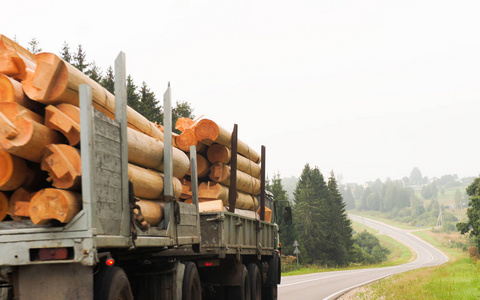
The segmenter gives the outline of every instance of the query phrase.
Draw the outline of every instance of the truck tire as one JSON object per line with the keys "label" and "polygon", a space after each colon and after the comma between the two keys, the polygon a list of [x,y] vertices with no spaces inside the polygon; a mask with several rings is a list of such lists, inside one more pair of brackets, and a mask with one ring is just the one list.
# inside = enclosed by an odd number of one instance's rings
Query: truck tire
{"label": "truck tire", "polygon": [[128,278],[124,271],[119,267],[105,267],[96,275],[94,285],[94,300],[133,300],[133,296]]}
{"label": "truck tire", "polygon": [[262,290],[262,299],[265,300],[277,300],[277,292],[278,288],[276,284],[273,286],[263,287]]}
{"label": "truck tire", "polygon": [[242,267],[241,274],[239,274],[241,279],[240,284],[240,286],[231,286],[227,287],[227,297],[224,299],[233,300],[249,300],[251,299],[251,295],[250,282],[247,268],[243,264]]}
{"label": "truck tire", "polygon": [[253,300],[261,300],[262,298],[262,282],[260,273],[258,268],[256,264],[254,263],[249,263],[247,267],[247,272],[248,270],[250,288],[251,298]]}
{"label": "truck tire", "polygon": [[186,262],[185,267],[184,276],[182,286],[182,300],[202,300],[202,294],[200,278],[195,263],[191,262]]}

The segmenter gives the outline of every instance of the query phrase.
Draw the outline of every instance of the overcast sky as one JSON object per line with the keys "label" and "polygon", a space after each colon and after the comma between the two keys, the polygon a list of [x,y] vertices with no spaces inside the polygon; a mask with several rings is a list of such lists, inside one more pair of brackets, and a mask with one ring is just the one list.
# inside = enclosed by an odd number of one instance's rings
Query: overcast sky
{"label": "overcast sky", "polygon": [[306,163],[318,167],[326,177],[331,170],[343,176],[343,182],[359,182],[387,178],[398,179],[409,175],[413,167],[418,167],[424,175],[431,177],[452,174],[463,176],[478,176],[480,172],[479,132],[480,90],[480,1],[363,0],[257,1],[195,0],[155,1],[57,1],[19,0],[2,3],[1,33],[25,45],[35,36],[44,51],[59,53],[64,40],[74,49],[81,43],[89,61],[93,60],[105,71],[121,50],[127,55],[127,70],[139,86],[143,80],[161,97],[169,80],[172,84],[174,99],[190,102],[197,116],[204,115],[230,131],[237,122],[241,139],[260,152],[260,145],[267,146],[267,169],[270,177],[278,171],[282,177],[299,176]]}

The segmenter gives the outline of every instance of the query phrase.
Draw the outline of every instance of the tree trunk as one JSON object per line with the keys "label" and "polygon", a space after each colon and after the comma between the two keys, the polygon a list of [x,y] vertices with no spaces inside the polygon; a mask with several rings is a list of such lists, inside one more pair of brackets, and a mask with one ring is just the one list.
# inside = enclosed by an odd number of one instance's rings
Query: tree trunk
{"label": "tree trunk", "polygon": [[142,215],[144,216],[146,222],[152,226],[158,226],[160,223],[164,218],[164,203],[153,201],[140,199],[140,200],[135,203],[141,208]]}
{"label": "tree trunk", "polygon": [[[197,175],[199,179],[207,179],[210,171],[210,165],[211,165],[205,157],[197,153],[196,157],[197,165]],[[191,176],[191,167],[190,167],[186,175]]]}
{"label": "tree trunk", "polygon": [[32,100],[27,97],[23,91],[21,83],[3,74],[0,74],[0,102],[15,102],[30,110],[39,114],[43,114],[44,109],[44,105],[38,102]]}
{"label": "tree trunk", "polygon": [[51,220],[57,220],[62,223],[67,223],[73,219],[76,214],[82,209],[82,196],[79,194],[74,192],[58,189],[48,188],[42,190],[35,194],[31,200],[29,210],[30,218],[34,224],[41,225],[46,224]]}

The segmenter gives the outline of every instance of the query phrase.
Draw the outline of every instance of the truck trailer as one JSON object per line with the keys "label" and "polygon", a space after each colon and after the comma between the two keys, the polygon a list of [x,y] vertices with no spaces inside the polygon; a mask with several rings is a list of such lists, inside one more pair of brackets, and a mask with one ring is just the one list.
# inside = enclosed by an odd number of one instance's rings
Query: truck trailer
{"label": "truck trailer", "polygon": [[[275,201],[265,190],[265,148],[262,146],[262,186],[259,198],[259,213],[253,217],[235,210],[235,197],[231,196],[229,210],[199,212],[195,146],[190,149],[192,181],[192,203],[183,203],[174,198],[172,188],[171,95],[169,86],[165,95],[165,138],[164,142],[165,184],[163,201],[164,217],[158,226],[148,226],[137,204],[132,185],[128,180],[126,136],[125,58],[122,52],[115,62],[116,92],[115,120],[111,119],[92,107],[92,90],[87,84],[80,87],[80,125],[81,129],[80,150],[82,159],[81,196],[81,211],[68,223],[50,222],[43,225],[34,225],[31,220],[7,220],[0,223],[0,300],[21,299],[125,299],[277,299],[277,287],[281,279],[281,265],[277,225],[274,212],[270,221],[265,220],[265,208],[275,211]],[[236,157],[236,126],[232,136],[232,157]],[[233,182],[229,192],[234,196],[235,186]],[[236,174],[236,164],[232,163],[232,174]]]}

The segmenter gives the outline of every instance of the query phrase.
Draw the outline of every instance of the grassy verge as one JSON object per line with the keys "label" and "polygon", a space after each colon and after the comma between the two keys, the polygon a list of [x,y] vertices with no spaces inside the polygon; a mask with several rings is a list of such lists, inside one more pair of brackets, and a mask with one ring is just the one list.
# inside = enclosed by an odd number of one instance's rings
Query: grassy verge
{"label": "grassy verge", "polygon": [[424,268],[403,273],[370,285],[355,295],[354,299],[480,299],[480,264],[469,259],[466,253],[459,248],[452,248],[454,239],[459,239],[458,234],[449,234],[431,230],[414,233],[418,236],[440,249],[450,257],[450,261],[443,265],[434,267]]}
{"label": "grassy verge", "polygon": [[411,226],[407,224],[393,221],[393,220],[385,218],[382,212],[372,211],[361,211],[353,210],[348,212],[351,213],[355,215],[361,216],[373,219],[396,227],[409,230],[412,230],[419,229],[415,226]]}

